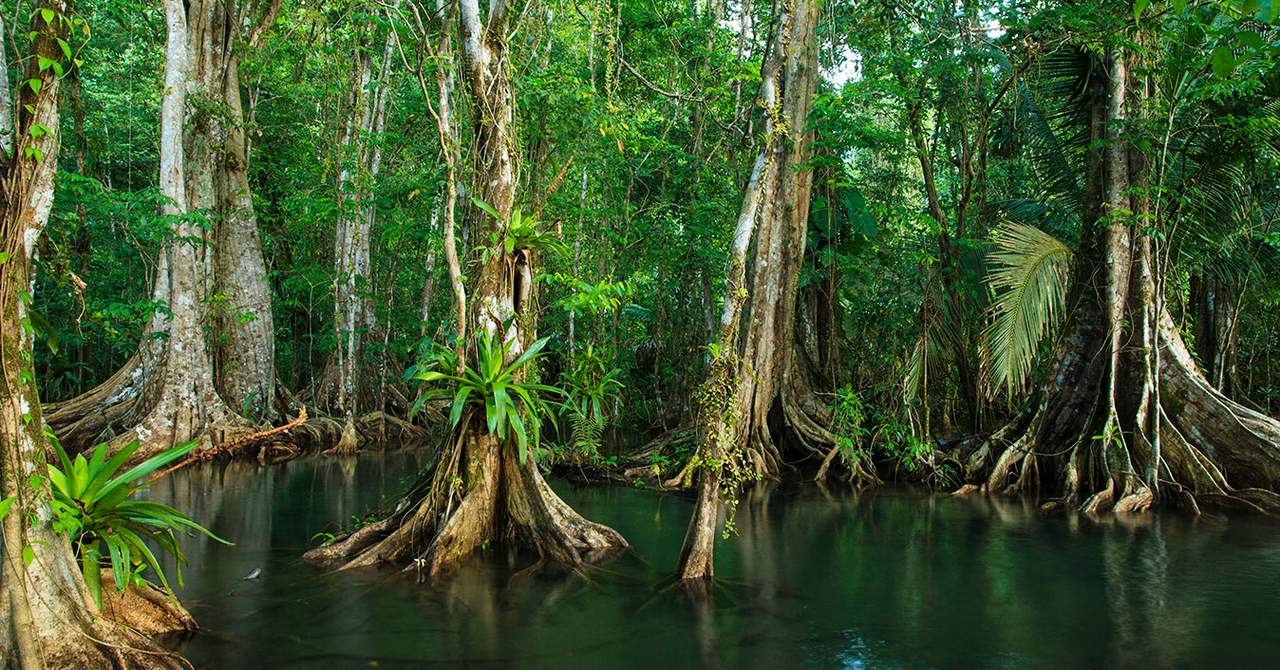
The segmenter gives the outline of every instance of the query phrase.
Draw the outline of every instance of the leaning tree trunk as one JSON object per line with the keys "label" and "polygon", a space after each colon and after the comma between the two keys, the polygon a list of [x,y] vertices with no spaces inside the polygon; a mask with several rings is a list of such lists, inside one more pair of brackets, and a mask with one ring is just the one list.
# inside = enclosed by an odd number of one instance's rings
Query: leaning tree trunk
{"label": "leaning tree trunk", "polygon": [[[399,513],[359,531],[331,546],[311,552],[313,558],[341,561],[345,567],[411,562],[432,577],[445,573],[492,538],[535,550],[539,556],[573,569],[627,545],[614,530],[586,520],[564,503],[543,479],[532,455],[521,462],[514,448],[486,430],[484,412],[468,410],[435,465],[409,494]],[[514,204],[516,177],[512,90],[506,50],[506,2],[493,0],[487,20],[480,17],[477,0],[460,0],[458,11],[464,71],[472,98],[476,179],[472,192],[500,215],[495,219],[474,208],[470,208],[471,239],[488,241],[491,233],[503,233]],[[468,320],[460,313],[459,320],[509,344],[508,362],[521,353],[530,339],[536,313],[526,309],[533,286],[532,255],[526,248],[503,254],[500,246],[493,248],[472,276],[476,307]],[[452,11],[444,12],[443,21],[450,21]]]}
{"label": "leaning tree trunk", "polygon": [[1098,77],[1092,92],[1094,121],[1086,188],[1082,239],[1071,281],[1069,323],[1058,349],[1056,366],[1035,412],[1000,431],[974,454],[968,465],[969,476],[991,493],[1039,492],[1058,497],[1052,504],[1079,508],[1091,513],[1144,511],[1157,504],[1176,504],[1197,511],[1204,505],[1280,512],[1280,423],[1229,400],[1203,377],[1157,295],[1151,238],[1141,232],[1146,224],[1148,183],[1144,156],[1121,134],[1124,118],[1141,112],[1142,94],[1121,51],[1108,57],[1107,77]]}
{"label": "leaning tree trunk", "polygon": [[[776,475],[783,466],[780,452],[768,429],[768,415],[784,388],[783,379],[791,365],[796,291],[806,236],[812,169],[808,166],[809,138],[805,126],[817,79],[817,49],[814,35],[818,14],[815,1],[803,0],[781,6],[762,73],[761,100],[765,113],[763,145],[755,161],[734,234],[726,292],[719,326],[718,347],[698,396],[699,453],[695,459],[700,477],[698,502],[685,539],[677,571],[683,579],[710,579],[713,574],[713,544],[723,497],[732,501],[745,478]],[[748,269],[748,252],[754,247],[754,255]]]}
{"label": "leaning tree trunk", "polygon": [[64,1],[44,0],[37,7],[43,12],[53,12],[54,20],[45,22],[38,11],[32,27],[34,43],[24,78],[41,82],[37,92],[23,85],[14,156],[5,161],[0,181],[0,332],[0,499],[13,501],[3,520],[3,563],[0,582],[0,665],[28,670],[44,668],[179,667],[177,659],[140,636],[102,620],[87,590],[66,537],[51,527],[50,492],[45,457],[48,445],[38,397],[31,352],[31,332],[27,314],[34,250],[51,211],[59,144],[59,78],[50,67],[37,67],[37,61],[52,61],[69,70],[73,64],[64,57],[58,42],[69,38],[70,19]]}

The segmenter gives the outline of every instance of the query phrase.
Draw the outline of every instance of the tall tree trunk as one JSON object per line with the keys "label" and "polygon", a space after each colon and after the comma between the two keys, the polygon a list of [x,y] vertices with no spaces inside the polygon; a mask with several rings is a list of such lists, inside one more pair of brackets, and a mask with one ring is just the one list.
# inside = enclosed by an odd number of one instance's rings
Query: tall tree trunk
{"label": "tall tree trunk", "polygon": [[[432,577],[445,573],[491,538],[534,549],[542,557],[572,568],[626,546],[622,537],[607,527],[585,520],[561,500],[544,481],[533,457],[520,461],[514,448],[486,430],[484,411],[468,411],[444,448],[435,467],[423,477],[396,514],[329,547],[311,552],[312,558],[341,561],[346,568],[412,560]],[[503,234],[514,204],[517,173],[512,92],[506,43],[507,5],[503,0],[492,0],[487,18],[481,18],[477,0],[461,0],[458,5],[458,22],[464,70],[472,99],[476,179],[471,191],[499,215],[495,218],[475,208],[469,209],[470,239],[488,241],[491,233]],[[469,316],[457,315],[472,333],[482,331],[508,344],[508,363],[524,350],[532,336],[536,313],[528,308],[533,277],[531,252],[525,248],[504,254],[500,246],[488,250],[487,260],[477,264],[469,285],[475,287],[476,307]],[[449,137],[441,127],[441,138]]]}
{"label": "tall tree trunk", "polygon": [[359,48],[349,96],[350,102],[340,145],[343,164],[338,179],[338,217],[334,248],[335,276],[334,294],[335,304],[334,320],[335,351],[327,363],[315,400],[320,407],[345,420],[344,437],[338,446],[342,452],[356,449],[353,418],[361,409],[361,372],[364,338],[373,328],[373,312],[369,297],[371,293],[371,236],[375,216],[374,191],[382,160],[381,136],[385,126],[386,107],[391,91],[391,63],[395,47],[395,30],[388,30],[375,78],[373,55],[363,48]]}
{"label": "tall tree trunk", "polygon": [[[464,190],[459,178],[460,150],[458,127],[453,118],[456,83],[456,66],[452,39],[441,39],[435,53],[435,89],[436,105],[434,111],[445,174],[444,189],[433,212],[432,229],[441,228],[443,233],[442,246],[444,251],[457,320],[456,337],[460,348],[465,335],[466,296],[457,254],[457,244],[455,238],[457,199]],[[435,253],[434,247],[428,252],[427,275],[422,294],[422,335],[426,337],[434,282]],[[419,42],[417,69],[418,80],[424,99],[429,100],[432,96],[423,74],[423,69],[430,43],[424,39]],[[454,10],[450,0],[436,0],[436,13],[441,17],[442,25],[448,25]],[[411,3],[419,32],[425,35],[427,30],[417,3]]]}
{"label": "tall tree trunk", "polygon": [[[248,176],[249,151],[239,78],[240,57],[243,49],[257,47],[263,33],[274,20],[281,0],[228,0],[223,11],[219,32],[231,39],[220,47],[217,62],[222,72],[220,89],[227,116],[215,179],[218,218],[215,231],[214,262],[214,293],[221,298],[214,323],[215,384],[219,392],[233,407],[249,409],[255,417],[270,416],[275,405],[274,328],[270,288]],[[246,19],[254,19],[253,28],[246,30]]]}
{"label": "tall tree trunk", "polygon": [[34,43],[24,79],[41,81],[38,93],[23,85],[14,155],[5,159],[0,180],[0,320],[0,498],[14,501],[3,521],[3,568],[0,572],[0,665],[26,670],[46,668],[179,667],[175,659],[144,638],[102,620],[86,588],[66,537],[52,529],[45,454],[48,447],[31,356],[31,332],[27,315],[33,254],[52,207],[59,143],[59,79],[52,68],[37,68],[37,60],[52,60],[69,70],[73,64],[63,57],[58,41],[69,39],[70,19],[66,3],[56,0],[42,0],[37,9],[53,12],[56,18],[46,23],[36,11],[32,27]]}
{"label": "tall tree trunk", "polygon": [[[214,218],[214,235],[186,219],[174,221],[174,241],[160,251],[153,291],[154,300],[168,304],[172,314],[154,313],[137,354],[109,379],[83,395],[48,407],[48,422],[67,448],[73,452],[114,437],[119,443],[136,437],[149,444],[136,457],[190,438],[222,441],[251,427],[218,393],[222,389],[237,408],[274,394],[273,330],[265,268],[248,186],[243,116],[239,103],[238,64],[240,48],[255,45],[278,11],[280,0],[198,0],[187,4],[181,48],[171,45],[168,56],[182,59],[181,86],[166,84],[166,104],[173,103],[179,117],[165,117],[174,134],[162,136],[162,141],[176,141],[182,184],[161,186],[180,189],[182,199],[170,202],[168,212],[189,212]],[[202,330],[209,297],[216,303],[213,348],[220,352],[216,373]],[[203,100],[187,124],[184,105],[175,96],[187,96],[187,88]],[[224,353],[229,343],[239,343],[234,357]],[[213,111],[228,106],[227,117]],[[166,338],[149,337],[168,330]]]}
{"label": "tall tree trunk", "polygon": [[[167,243],[155,298],[168,302],[168,314],[160,316],[155,332],[168,330],[161,349],[127,420],[131,427],[111,441],[115,448],[137,439],[142,445],[133,458],[138,461],[176,444],[199,438],[207,448],[227,437],[224,433],[248,432],[252,427],[223,401],[214,387],[212,361],[203,335],[204,307],[211,260],[206,229],[192,220],[193,203],[205,208],[212,203],[211,148],[206,140],[186,131],[186,99],[190,85],[205,83],[191,77],[190,58],[193,44],[202,44],[210,31],[204,23],[213,13],[191,13],[197,32],[190,32],[185,21],[170,21],[161,119],[160,186],[166,201],[162,211],[169,220],[172,239]],[[186,161],[191,157],[195,163],[194,185],[187,182]],[[203,62],[195,72],[202,77],[209,65]],[[197,126],[213,122],[209,119],[196,119]]]}
{"label": "tall tree trunk", "polygon": [[[717,338],[718,348],[698,397],[700,495],[684,543],[677,570],[682,579],[710,579],[713,575],[713,546],[722,497],[732,501],[745,478],[775,475],[782,469],[782,456],[768,428],[768,414],[783,392],[783,379],[792,360],[795,300],[806,235],[812,173],[808,165],[809,139],[805,126],[818,75],[815,30],[819,12],[813,0],[799,0],[792,5],[779,5],[771,47],[762,70],[761,99],[764,115],[763,145],[755,161],[733,238],[727,284]],[[754,255],[748,268],[748,252],[754,247]]]}
{"label": "tall tree trunk", "polygon": [[968,464],[969,475],[992,493],[1038,491],[1058,498],[1057,503],[1091,512],[1138,513],[1158,504],[1174,504],[1198,511],[1205,505],[1275,512],[1280,504],[1280,423],[1231,401],[1204,378],[1156,293],[1151,237],[1141,232],[1146,224],[1147,171],[1143,155],[1127,140],[1123,119],[1141,115],[1145,92],[1123,50],[1108,54],[1106,73],[1092,90],[1094,124],[1086,186],[1081,244],[1071,282],[1068,330],[1057,348],[1057,362],[1036,411],[1006,427],[978,450]]}

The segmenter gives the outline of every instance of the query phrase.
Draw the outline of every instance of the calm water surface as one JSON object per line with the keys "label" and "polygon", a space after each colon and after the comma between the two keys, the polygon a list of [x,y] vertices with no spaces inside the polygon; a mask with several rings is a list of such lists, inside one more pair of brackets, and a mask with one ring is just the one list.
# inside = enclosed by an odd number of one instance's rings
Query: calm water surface
{"label": "calm water surface", "polygon": [[[710,603],[691,599],[668,580],[692,506],[691,498],[623,488],[556,488],[577,510],[622,532],[635,549],[584,578],[549,575],[511,579],[525,561],[490,555],[438,589],[394,570],[330,574],[299,560],[315,533],[339,528],[397,498],[425,457],[409,451],[339,460],[313,458],[269,468],[243,463],[197,467],[160,482],[150,496],[178,505],[237,546],[188,540],[189,566],[179,595],[205,629],[183,648],[197,668],[633,668],[647,670],[686,668],[1204,668],[1276,667],[1280,648],[1280,524],[1251,518],[1189,520],[1168,515],[1145,525],[1099,524],[1061,516],[1043,517],[1019,503],[832,490],[829,496],[811,486],[762,488],[744,499],[738,514],[738,536],[717,546],[719,585]],[[259,580],[242,579],[261,568]]]}

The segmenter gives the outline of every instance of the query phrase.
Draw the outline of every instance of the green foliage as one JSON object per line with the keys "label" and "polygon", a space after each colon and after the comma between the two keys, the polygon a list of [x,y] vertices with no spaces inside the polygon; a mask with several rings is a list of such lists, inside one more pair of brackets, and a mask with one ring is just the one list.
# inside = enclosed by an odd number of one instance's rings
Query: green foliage
{"label": "green foliage", "polygon": [[639,285],[644,281],[644,277],[624,279],[619,281],[601,281],[590,283],[562,273],[543,274],[538,278],[553,286],[567,288],[572,292],[554,304],[566,311],[577,311],[595,315],[610,314],[618,310],[637,293]]}
{"label": "green foliage", "polygon": [[624,386],[620,379],[622,371],[616,368],[608,368],[604,359],[591,345],[576,356],[571,369],[564,379],[564,387],[569,392],[563,407],[571,422],[575,460],[590,462],[598,460],[604,434],[610,418],[610,406],[622,393]]}
{"label": "green foliage", "polygon": [[910,426],[895,419],[889,419],[878,426],[876,431],[879,444],[889,458],[895,460],[912,476],[935,488],[951,488],[959,483],[958,474],[949,464],[936,462],[935,457],[937,452],[928,441],[920,438]]}
{"label": "green foliage", "polygon": [[[523,215],[520,207],[515,207],[504,225],[490,233],[490,245],[485,248],[482,260],[487,261],[488,255],[499,249],[505,255],[510,255],[516,250],[542,251],[562,255],[568,251],[563,241],[553,232],[540,229],[536,217]],[[474,204],[494,219],[501,220],[499,213],[490,206],[477,198],[473,198]]]}
{"label": "green foliage", "polygon": [[410,375],[415,380],[436,384],[423,397],[452,397],[449,423],[456,429],[469,411],[483,415],[487,431],[505,442],[510,434],[515,434],[519,462],[524,463],[531,443],[536,450],[540,443],[543,421],[554,420],[554,413],[542,394],[564,395],[559,388],[526,381],[529,372],[542,353],[549,338],[542,338],[532,343],[508,364],[507,359],[511,351],[511,343],[498,341],[486,330],[482,329],[476,333],[476,365],[465,365],[460,375],[456,373],[456,359],[445,353],[446,347],[435,347],[437,355]]}
{"label": "green foliage", "polygon": [[80,453],[72,460],[55,439],[54,444],[61,466],[49,464],[49,480],[53,493],[54,529],[68,536],[81,565],[84,579],[95,599],[101,604],[102,592],[99,569],[108,563],[113,574],[116,589],[122,591],[131,584],[139,583],[148,568],[153,572],[165,590],[171,592],[169,582],[149,544],[153,544],[176,560],[178,582],[182,581],[181,566],[187,562],[178,544],[177,533],[202,534],[225,544],[230,544],[180,512],[164,504],[133,499],[133,495],[147,486],[147,478],[165,465],[190,453],[197,442],[184,443],[149,458],[127,470],[120,471],[140,446],[137,442],[130,443],[108,458],[107,444],[101,444],[94,448],[88,460]]}
{"label": "green foliage", "polygon": [[834,400],[831,405],[832,416],[830,429],[836,438],[836,446],[841,457],[851,463],[870,459],[869,447],[863,443],[870,432],[865,425],[867,418],[867,409],[858,393],[847,384],[836,391]]}

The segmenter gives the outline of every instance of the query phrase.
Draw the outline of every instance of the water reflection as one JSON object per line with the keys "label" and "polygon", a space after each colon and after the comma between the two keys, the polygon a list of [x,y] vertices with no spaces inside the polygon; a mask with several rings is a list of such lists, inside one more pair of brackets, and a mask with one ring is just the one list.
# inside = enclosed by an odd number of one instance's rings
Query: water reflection
{"label": "water reflection", "polygon": [[[1102,523],[1039,513],[1034,503],[980,498],[959,499],[793,486],[760,486],[744,494],[736,515],[737,536],[719,543],[717,571],[723,580],[708,597],[693,597],[669,580],[691,507],[688,497],[620,488],[556,489],[587,517],[612,525],[626,536],[635,550],[581,578],[544,573],[514,577],[528,560],[493,551],[438,588],[417,583],[413,575],[390,571],[329,574],[298,559],[316,532],[334,529],[394,500],[426,457],[414,451],[343,460],[302,460],[265,470],[245,463],[197,468],[164,481],[152,495],[186,509],[237,546],[193,538],[186,544],[192,564],[182,596],[206,629],[186,650],[199,668],[446,667],[768,668],[1137,667],[1266,666],[1280,653],[1280,640],[1270,624],[1280,612],[1280,527],[1249,518],[1195,521],[1168,516],[1137,523]],[[257,567],[263,571],[256,581],[241,579]]]}

